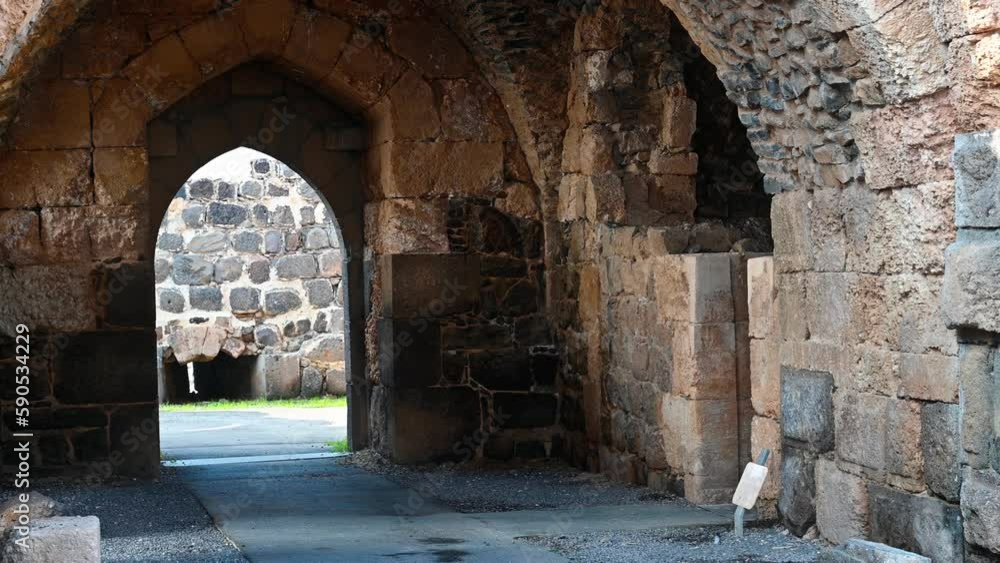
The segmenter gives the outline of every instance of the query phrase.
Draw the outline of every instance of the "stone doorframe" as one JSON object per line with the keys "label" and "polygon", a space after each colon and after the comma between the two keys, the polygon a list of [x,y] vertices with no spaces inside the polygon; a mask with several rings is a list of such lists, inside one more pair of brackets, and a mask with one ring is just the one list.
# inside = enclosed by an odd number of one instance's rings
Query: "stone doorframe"
{"label": "stone doorframe", "polygon": [[236,69],[203,85],[149,123],[147,137],[149,161],[149,218],[147,222],[146,255],[152,257],[160,223],[173,197],[190,175],[210,160],[235,148],[245,146],[277,158],[307,181],[324,202],[338,227],[344,252],[342,269],[345,286],[345,353],[349,401],[348,434],[352,449],[365,448],[368,442],[368,414],[370,389],[366,378],[364,336],[365,316],[368,309],[363,260],[364,250],[364,189],[363,166],[366,134],[360,124],[331,104],[276,72],[261,65],[251,64]]}

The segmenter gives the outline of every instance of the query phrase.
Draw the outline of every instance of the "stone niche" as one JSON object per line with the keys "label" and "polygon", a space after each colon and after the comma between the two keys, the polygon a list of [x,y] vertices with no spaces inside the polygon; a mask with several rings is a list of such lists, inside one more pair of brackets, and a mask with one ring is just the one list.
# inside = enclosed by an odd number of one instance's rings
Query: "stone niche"
{"label": "stone niche", "polygon": [[346,393],[344,342],[344,315],[340,234],[332,213],[312,187],[285,165],[271,158],[258,158],[235,170],[226,170],[225,178],[192,177],[172,200],[159,232],[155,254],[157,322],[160,356],[160,401],[177,402],[196,398],[188,393],[188,370],[175,367],[194,362],[192,373],[199,400],[217,399],[306,397]]}
{"label": "stone niche", "polygon": [[925,441],[940,444],[953,444],[954,454],[945,469],[931,474],[936,477],[936,492],[952,500],[960,500],[961,516],[967,548],[967,560],[994,560],[1000,553],[1000,442],[1000,294],[1000,129],[956,135],[953,163],[955,171],[955,215],[959,238],[947,250],[942,306],[949,327],[958,329],[959,342],[960,404],[950,413],[951,425],[941,427],[943,436],[927,435]]}

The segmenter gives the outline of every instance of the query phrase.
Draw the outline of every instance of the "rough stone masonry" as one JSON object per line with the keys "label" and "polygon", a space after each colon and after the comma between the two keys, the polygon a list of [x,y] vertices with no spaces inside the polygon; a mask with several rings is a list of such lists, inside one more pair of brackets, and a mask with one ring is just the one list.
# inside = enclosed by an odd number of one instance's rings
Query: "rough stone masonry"
{"label": "rough stone masonry", "polygon": [[[0,14],[0,123],[4,132],[0,174],[0,366],[13,366],[12,326],[22,322],[51,344],[33,357],[35,417],[46,422],[34,445],[43,470],[70,475],[121,450],[122,429],[156,418],[155,258],[157,230],[179,187],[200,165],[237,146],[253,146],[292,167],[328,201],[342,232],[345,363],[352,448],[375,447],[400,461],[552,457],[708,503],[727,497],[742,466],[763,446],[775,451],[761,509],[800,535],[814,528],[831,543],[861,537],[944,561],[985,562],[1000,557],[998,305],[998,143],[1000,124],[1000,13],[992,2],[813,0],[617,0],[553,3],[536,0],[246,1],[223,5],[205,1],[47,0]],[[155,477],[159,450],[154,439],[115,466],[122,475]],[[239,212],[220,207],[220,220],[236,221]]]}
{"label": "rough stone masonry", "polygon": [[161,401],[182,401],[194,398],[189,389],[187,364],[192,363],[197,399],[282,398],[346,393],[341,241],[335,217],[313,188],[288,167],[273,159],[232,155],[226,162],[222,179],[195,175],[184,184],[169,206],[157,236],[154,267],[156,288]]}

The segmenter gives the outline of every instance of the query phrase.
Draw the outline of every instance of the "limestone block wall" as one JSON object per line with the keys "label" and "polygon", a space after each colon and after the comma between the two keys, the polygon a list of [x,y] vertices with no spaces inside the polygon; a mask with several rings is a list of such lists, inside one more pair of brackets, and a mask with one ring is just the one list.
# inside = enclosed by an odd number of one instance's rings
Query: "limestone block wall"
{"label": "limestone block wall", "polygon": [[[187,181],[169,206],[157,237],[155,259],[158,339],[163,363],[207,362],[224,353],[232,358],[269,354],[289,354],[301,362],[300,395],[311,396],[326,393],[343,394],[346,390],[344,363],[344,318],[341,237],[331,210],[310,185],[289,168],[275,159],[261,158],[224,172],[224,179],[194,176]],[[187,396],[174,387],[184,387],[185,380],[168,384],[167,400]],[[212,327],[214,337],[200,340],[189,333],[202,334],[203,327]]]}

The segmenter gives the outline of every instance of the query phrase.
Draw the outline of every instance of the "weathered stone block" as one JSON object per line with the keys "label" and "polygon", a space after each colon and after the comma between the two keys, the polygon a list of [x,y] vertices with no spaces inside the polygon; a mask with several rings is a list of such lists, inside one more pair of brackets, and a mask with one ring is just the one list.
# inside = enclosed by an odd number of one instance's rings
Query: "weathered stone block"
{"label": "weathered stone block", "polygon": [[885,469],[893,474],[916,480],[921,479],[923,472],[923,455],[921,441],[922,428],[921,417],[922,403],[917,401],[897,400],[890,399],[886,405],[885,422],[886,437],[884,443],[886,448],[884,453]]}
{"label": "weathered stone block", "polygon": [[834,445],[834,429],[833,376],[828,373],[781,367],[781,406],[782,428],[784,438],[796,441],[798,446],[819,452],[830,451]]}
{"label": "weathered stone block", "polygon": [[449,247],[447,235],[448,202],[443,200],[390,199],[366,205],[365,215],[366,225],[376,228],[380,236],[374,243],[376,251],[381,254],[396,254],[416,252],[449,252]]}
{"label": "weathered stone block", "polygon": [[299,356],[295,354],[285,355],[262,355],[257,360],[253,377],[252,392],[254,397],[270,399],[287,399],[299,396],[301,391],[301,380]]}
{"label": "weathered stone block", "polygon": [[296,310],[301,307],[302,303],[300,296],[293,290],[284,289],[286,290],[272,290],[265,293],[265,299],[264,310],[267,315],[271,316],[284,314]]}
{"label": "weathered stone block", "polygon": [[74,517],[60,517],[40,518],[32,513],[31,537],[29,541],[30,548],[24,549],[12,541],[7,542],[2,551],[3,560],[12,563],[41,563],[53,561],[73,561],[81,563],[101,563],[100,536],[100,522],[96,516]]}
{"label": "weathered stone block", "polygon": [[672,148],[685,148],[689,146],[695,130],[697,113],[697,105],[695,101],[689,98],[681,96],[666,96],[663,105],[662,140],[665,145]]}
{"label": "weathered stone block", "polygon": [[[197,64],[188,53],[179,36],[171,33],[158,40],[150,48],[130,62],[123,71],[130,80],[141,87],[154,104],[164,108],[195,88],[203,80],[201,72]],[[159,80],[149,80],[156,76]]]}
{"label": "weathered stone block", "polygon": [[445,316],[471,311],[479,301],[480,287],[480,270],[478,257],[462,255],[409,254],[405,255],[390,255],[381,257],[383,315],[400,319],[412,317]]}
{"label": "weathered stone block", "polygon": [[778,506],[784,524],[792,533],[801,536],[816,522],[816,509],[815,505],[816,489],[815,473],[816,453],[788,446],[782,448],[783,461],[781,471],[782,475],[781,479],[782,491],[779,499]]}
{"label": "weathered stone block", "polygon": [[214,265],[210,262],[200,257],[189,255],[177,255],[174,260],[172,272],[172,276],[175,283],[179,285],[207,285],[213,280]]}
{"label": "weathered stone block", "polygon": [[966,469],[961,489],[961,509],[964,520],[964,537],[969,543],[990,551],[994,554],[1000,555],[1000,499],[1000,478],[996,472],[991,470],[979,471]]}
{"label": "weathered stone block", "polygon": [[246,208],[240,205],[220,202],[212,202],[209,206],[207,216],[207,221],[215,225],[226,226],[236,226],[245,222],[249,216]]}
{"label": "weathered stone block", "polygon": [[873,469],[882,469],[885,463],[886,441],[886,414],[890,399],[886,397],[838,390],[837,397],[836,422],[836,447],[838,455],[843,459]]}
{"label": "weathered stone block", "polygon": [[781,374],[780,341],[776,338],[767,340],[750,340],[750,385],[751,401],[756,414],[773,418],[779,418],[781,411]]}
{"label": "weathered stone block", "polygon": [[20,108],[18,119],[11,125],[9,134],[10,142],[14,148],[23,149],[83,148],[90,144],[90,97],[86,83],[66,80],[41,81],[31,97]]}
{"label": "weathered stone block", "polygon": [[933,354],[902,354],[900,358],[899,373],[901,380],[898,392],[900,396],[930,401],[953,403],[957,402],[959,398],[959,381],[958,358]]}
{"label": "weathered stone block", "polygon": [[182,313],[185,308],[185,300],[183,295],[178,291],[171,289],[165,289],[160,292],[159,299],[159,308],[163,311],[171,313]]}
{"label": "weathered stone block", "polygon": [[408,319],[382,319],[378,320],[379,363],[382,383],[386,386],[408,388],[426,387],[438,384],[442,376],[441,341],[440,329],[436,321],[423,318],[412,317]]}
{"label": "weathered stone block", "polygon": [[228,235],[224,232],[216,231],[194,236],[189,242],[187,248],[189,252],[204,254],[207,253],[220,253],[227,247],[228,241]]}
{"label": "weathered stone block", "polygon": [[334,299],[334,288],[330,281],[326,279],[318,279],[305,282],[305,287],[310,305],[314,307],[325,307],[330,305]]}
{"label": "weathered stone block", "polygon": [[924,465],[923,470],[925,481],[932,491],[948,501],[958,502],[961,486],[961,469],[960,465],[962,454],[960,409],[958,405],[942,403],[930,403],[923,406],[921,414],[921,437]]}
{"label": "weathered stone block", "polygon": [[93,156],[95,193],[97,203],[104,205],[137,204],[143,203],[147,195],[146,191],[148,159],[145,149],[136,148],[112,148],[110,149],[96,149]]}
{"label": "weathered stone block", "polygon": [[253,253],[260,253],[263,238],[259,233],[251,232],[241,232],[233,235],[232,240],[233,249],[238,252]]}
{"label": "weathered stone block", "polygon": [[181,216],[184,223],[188,228],[198,228],[204,225],[205,215],[205,208],[202,206],[190,206],[181,211]]}
{"label": "weathered stone block", "polygon": [[286,280],[292,280],[317,277],[318,271],[318,265],[314,256],[310,255],[293,255],[280,257],[275,263],[275,271],[279,279]]}
{"label": "weathered stone block", "polygon": [[230,290],[229,297],[230,307],[234,313],[252,313],[260,310],[260,290],[256,288],[237,287]]}
{"label": "weathered stone block", "polygon": [[385,197],[404,198],[459,193],[490,198],[499,191],[503,182],[503,145],[499,143],[462,142],[442,143],[430,143],[393,142],[382,145],[378,150],[378,157],[382,167],[380,172],[382,193]]}
{"label": "weathered stone block", "polygon": [[947,248],[945,275],[941,295],[941,309],[949,328],[964,327],[976,328],[992,332],[1000,332],[1000,315],[995,314],[1000,308],[1000,243],[983,241],[971,242],[957,242]]}
{"label": "weathered stone block", "polygon": [[[109,442],[111,457],[116,452],[123,453],[119,463],[112,464],[114,475],[144,479],[155,479],[159,474],[160,461],[158,411],[156,403],[118,407],[110,412]],[[153,401],[156,397],[156,376],[153,372],[147,377],[152,380]],[[132,373],[133,377],[140,377],[138,373]]]}
{"label": "weathered stone block", "polygon": [[955,222],[960,227],[987,228],[1000,227],[1000,162],[998,162],[1000,131],[989,131],[956,135],[953,161],[955,168]]}
{"label": "weathered stone block", "polygon": [[251,281],[256,284],[260,284],[270,280],[270,261],[264,259],[252,261],[248,267],[248,274]]}
{"label": "weathered stone block", "polygon": [[670,320],[699,323],[720,322],[732,322],[734,318],[730,266],[730,260],[728,254],[697,254],[699,255],[667,256],[657,258],[654,267],[654,282],[656,286],[656,298],[665,319]]}
{"label": "weathered stone block", "polygon": [[817,525],[822,536],[831,543],[838,544],[853,538],[865,537],[867,529],[868,501],[868,493],[865,481],[861,478],[839,470],[834,461],[819,459],[816,464],[816,475],[817,499],[816,503]]}
{"label": "weathered stone block", "polygon": [[474,444],[481,431],[482,418],[479,394],[469,388],[425,388],[413,389],[396,387],[389,390],[389,404],[387,408],[387,444],[395,462],[411,463],[457,459],[471,459],[474,455],[467,440],[472,440]]}
{"label": "weathered stone block", "polygon": [[[751,444],[750,448],[754,461],[762,449],[768,448],[771,452],[767,465],[770,470],[758,497],[763,500],[773,500],[778,498],[780,490],[782,461],[781,446],[782,441],[780,423],[776,420],[759,416],[754,416],[751,425]],[[742,462],[749,461],[743,458]]]}
{"label": "weathered stone block", "polygon": [[961,346],[959,358],[961,379],[961,386],[964,391],[961,395],[962,429],[961,433],[964,450],[973,454],[988,456],[992,439],[995,413],[994,396],[1000,392],[1000,381],[994,383],[995,373],[996,352],[991,346],[966,344]]}
{"label": "weathered stone block", "polygon": [[708,324],[694,324],[678,327],[674,332],[673,341],[672,392],[676,395],[697,399],[723,399],[735,401],[737,397],[737,374],[735,326],[731,323],[712,323]]}
{"label": "weathered stone block", "polygon": [[[7,188],[0,194],[0,208],[31,208],[39,206],[87,205],[94,201],[93,185],[89,171],[91,158],[87,151],[79,150],[54,150],[36,151],[7,151],[0,160],[0,177],[4,177]],[[45,174],[38,174],[39,170],[44,170]]]}
{"label": "weathered stone block", "polygon": [[14,265],[35,262],[42,254],[42,244],[40,234],[40,222],[39,215],[33,211],[13,211],[0,211],[0,262],[10,263]]}
{"label": "weathered stone block", "polygon": [[959,507],[930,497],[914,495],[873,484],[869,486],[871,539],[924,555],[935,561],[963,561],[963,530],[962,517]]}
{"label": "weathered stone block", "polygon": [[764,257],[752,258],[747,261],[747,285],[749,332],[750,336],[755,339],[764,339],[774,335],[773,329],[776,325],[771,318],[776,315],[777,295],[777,287],[775,283],[773,257]]}

